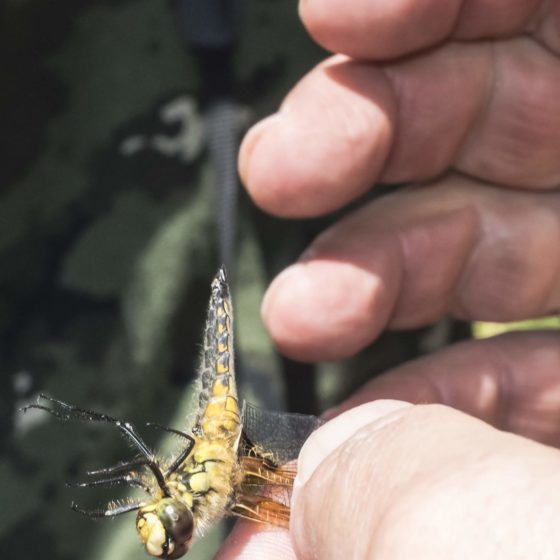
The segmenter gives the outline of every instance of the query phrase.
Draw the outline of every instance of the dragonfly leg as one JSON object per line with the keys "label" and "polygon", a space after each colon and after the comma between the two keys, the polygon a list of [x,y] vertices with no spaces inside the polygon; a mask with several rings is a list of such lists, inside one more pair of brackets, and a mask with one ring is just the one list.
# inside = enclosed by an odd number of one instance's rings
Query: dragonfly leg
{"label": "dragonfly leg", "polygon": [[194,438],[190,435],[185,432],[178,430],[153,422],[146,422],[146,426],[155,428],[181,437],[185,439],[189,442],[194,445]]}
{"label": "dragonfly leg", "polygon": [[171,465],[167,469],[165,473],[165,479],[179,468],[179,467],[189,455],[195,444],[195,439],[190,434],[152,422],[149,422],[145,425],[159,429],[172,434],[177,435],[183,438],[187,441],[187,445],[173,461]]}
{"label": "dragonfly leg", "polygon": [[87,481],[72,483],[65,483],[69,487],[92,487],[102,485],[120,484],[121,483],[140,488],[151,494],[149,485],[132,470],[147,465],[145,458],[126,462],[121,462],[118,464],[110,467],[89,471],[85,474],[89,476],[98,476],[103,475],[106,477]]}
{"label": "dragonfly leg", "polygon": [[150,488],[142,478],[133,473],[124,474],[86,481],[69,483],[65,483],[67,487],[78,487],[82,488],[87,487],[93,487],[107,485],[124,484],[142,489],[148,493],[150,493]]}
{"label": "dragonfly leg", "polygon": [[146,465],[146,460],[142,458],[138,458],[137,460],[128,461],[124,462],[122,461],[117,464],[112,466],[93,470],[85,472],[89,476],[106,475],[110,475],[115,474],[120,472],[129,471],[136,468],[141,467]]}
{"label": "dragonfly leg", "polygon": [[72,509],[77,512],[85,516],[92,518],[114,517],[126,513],[140,509],[145,504],[133,502],[113,506],[109,505],[104,509],[96,509],[88,510],[80,508],[76,503],[72,503]]}
{"label": "dragonfly leg", "polygon": [[70,420],[72,419],[107,423],[112,424],[118,428],[125,437],[145,458],[145,466],[149,468],[154,475],[159,486],[167,496],[168,492],[165,482],[163,474],[154,454],[139,435],[133,425],[128,422],[115,418],[109,415],[91,410],[79,408],[44,394],[40,394],[39,398],[51,403],[52,407],[39,404],[33,404],[25,406],[21,410],[24,412],[30,409],[37,409],[45,411],[62,420]]}

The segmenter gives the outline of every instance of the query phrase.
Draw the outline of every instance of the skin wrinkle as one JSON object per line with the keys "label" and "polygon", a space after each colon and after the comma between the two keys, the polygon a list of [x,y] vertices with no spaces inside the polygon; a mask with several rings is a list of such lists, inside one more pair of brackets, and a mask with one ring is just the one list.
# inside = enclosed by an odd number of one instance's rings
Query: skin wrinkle
{"label": "skin wrinkle", "polygon": [[452,308],[456,309],[460,314],[466,312],[466,309],[461,309],[461,299],[459,295],[461,290],[461,286],[465,277],[466,272],[471,265],[475,254],[479,250],[483,242],[481,217],[477,207],[475,204],[470,204],[468,207],[471,212],[471,214],[475,216],[473,231],[470,249],[465,253],[465,257],[463,263],[457,276],[457,280],[454,284],[454,288],[449,297],[450,306],[448,304],[448,309]]}
{"label": "skin wrinkle", "polygon": [[380,64],[379,69],[384,78],[393,100],[392,128],[391,140],[387,150],[386,156],[383,165],[380,169],[380,178],[383,178],[384,176],[391,167],[391,163],[394,157],[394,152],[397,145],[397,141],[399,133],[399,128],[397,124],[399,120],[401,103],[398,89],[394,80],[391,75],[390,70],[387,66],[381,65]]}
{"label": "skin wrinkle", "polygon": [[[353,146],[362,142],[363,138],[368,136],[371,130],[373,125],[377,124],[378,118],[372,118],[371,114],[365,115],[360,111],[355,114],[352,106],[345,106],[345,111],[342,117],[342,122],[339,121],[339,131],[345,139],[347,143]],[[337,74],[337,67],[339,63],[354,67],[361,70],[366,69],[368,65],[364,63],[359,64],[346,57],[336,55],[330,59],[328,64],[323,64],[326,74],[334,80],[332,81],[339,82],[346,89],[350,89],[353,93],[357,94],[371,105],[372,101],[364,93],[364,86],[358,76],[351,81],[346,74],[344,77],[347,81],[341,82]],[[392,92],[390,85],[386,80],[382,87],[388,88]],[[391,100],[394,109],[395,103]],[[386,78],[382,71],[380,74]]]}
{"label": "skin wrinkle", "polygon": [[[525,39],[525,58],[519,56],[518,65],[514,67],[515,59],[508,62],[515,68],[509,72],[511,82],[523,63],[527,64],[526,58],[531,49],[539,49],[541,62],[537,70],[532,73],[531,86],[528,91],[522,91],[523,102],[518,101],[513,107],[511,122],[507,123],[511,128],[511,134],[506,134],[510,131],[505,130],[503,142],[509,151],[504,150],[504,160],[514,168],[517,164],[519,158],[524,156],[528,159],[529,167],[535,169],[544,168],[548,173],[548,179],[536,177],[537,188],[550,188],[556,186],[556,179],[560,178],[559,170],[553,171],[557,164],[557,152],[553,157],[554,164],[551,164],[551,155],[547,148],[558,139],[554,130],[556,126],[550,122],[550,118],[554,116],[554,108],[545,104],[545,100],[550,97],[548,93],[551,89],[548,83],[548,79],[542,79],[538,70],[546,68],[552,70],[557,64],[557,59],[533,42]],[[529,140],[527,154],[519,151],[518,135],[524,136]],[[533,119],[527,122],[524,116],[523,111],[526,106],[533,115]],[[539,58],[533,55],[534,61]],[[559,122],[558,116],[555,120]]]}
{"label": "skin wrinkle", "polygon": [[450,37],[456,36],[460,26],[460,22],[462,21],[465,10],[469,0],[464,0],[459,3],[458,9],[456,13],[456,17],[452,28],[450,32]]}
{"label": "skin wrinkle", "polygon": [[513,380],[517,378],[513,371],[515,365],[511,363],[511,360],[508,354],[504,352],[504,349],[498,346],[491,355],[493,359],[494,365],[495,377],[498,382],[498,390],[496,395],[495,410],[494,415],[495,421],[494,425],[509,432],[511,428],[511,417],[513,409],[514,396],[512,389],[514,385]]}
{"label": "skin wrinkle", "polygon": [[[372,437],[371,425],[363,428],[354,434],[351,439],[342,444],[320,467],[319,482],[316,486],[324,487],[326,480],[334,491],[321,493],[316,489],[312,491],[314,496],[320,493],[324,498],[324,503],[320,504],[314,503],[314,513],[319,510],[327,511],[329,516],[333,516],[335,511],[338,511],[338,498],[344,499],[343,509],[348,517],[354,520],[353,526],[361,522],[361,530],[356,530],[356,534],[371,537],[363,540],[363,546],[365,550],[373,550],[368,543],[375,535],[378,523],[375,516],[368,517],[361,515],[356,516],[354,508],[361,506],[360,498],[370,493],[370,487],[358,488],[350,481],[355,477],[364,481],[363,473],[356,471],[355,457],[363,453],[363,450],[369,448],[368,440]],[[345,542],[345,534],[331,535],[335,550],[329,549],[329,558],[339,558],[344,551],[340,551],[338,547]],[[343,479],[348,488],[342,488],[330,484],[336,472],[346,472],[347,476]],[[325,539],[321,539],[321,532],[314,533],[318,553],[314,558],[324,558],[319,544]],[[366,461],[369,467],[375,470],[375,462]],[[364,469],[364,460],[359,463],[359,469]],[[327,525],[337,527],[336,521]],[[360,557],[359,551],[355,550],[355,556]],[[352,498],[359,491],[359,497]]]}
{"label": "skin wrinkle", "polygon": [[[465,316],[469,315],[467,309],[461,309],[460,299],[459,294],[464,290],[465,280],[465,272],[469,270],[472,266],[478,251],[483,251],[484,247],[480,244],[483,240],[481,224],[481,214],[478,203],[470,202],[464,207],[462,200],[461,205],[455,208],[456,205],[446,211],[450,212],[466,212],[473,216],[472,222],[473,222],[470,245],[470,248],[465,248],[465,255],[462,260],[462,264],[457,272],[455,281],[449,284],[454,287],[451,287],[447,302],[446,309],[452,308],[460,316]],[[407,253],[406,249],[402,249],[401,252],[403,259],[406,278],[410,281],[411,275],[406,266],[408,260],[405,258]],[[431,319],[434,321],[437,317]],[[439,188],[446,188],[444,186]]]}
{"label": "skin wrinkle", "polygon": [[[468,144],[471,133],[477,126],[480,122],[483,113],[486,114],[490,102],[493,96],[493,93],[487,90],[494,87],[487,85],[486,91],[487,91],[486,95],[481,95],[478,105],[479,110],[478,112],[478,116],[470,120],[469,125],[465,129],[461,139],[458,141],[456,150],[451,159],[452,162],[459,162],[464,147]],[[494,69],[492,64],[490,64],[490,68],[488,72],[490,75],[486,80],[495,84],[491,77],[493,73]],[[490,59],[492,59],[492,55],[490,53]],[[485,106],[487,110],[483,110]]]}
{"label": "skin wrinkle", "polygon": [[[539,256],[539,249],[543,250],[547,241],[547,235],[534,239],[525,230],[529,225],[525,216],[527,200],[533,200],[536,208],[534,212],[548,212],[541,194],[525,193],[513,194],[506,202],[510,212],[519,213],[520,220],[513,230],[508,223],[504,223],[504,193],[487,185],[481,185],[487,195],[480,199],[473,190],[474,198],[481,224],[480,237],[484,242],[475,246],[465,267],[466,272],[462,277],[457,289],[459,296],[450,306],[454,315],[468,319],[485,319],[512,320],[519,317],[505,316],[503,311],[511,300],[508,294],[517,294],[518,303],[521,307],[523,316],[546,312],[546,308],[536,306],[539,302],[535,299],[542,291],[544,277],[538,282],[538,294],[528,291],[528,287],[524,287],[529,279],[529,266],[534,267]],[[473,299],[473,294],[477,293],[477,285],[484,270],[489,268],[491,255],[496,255],[492,261],[494,284],[488,288],[483,300],[479,297]],[[536,246],[535,250],[527,252],[527,245],[530,241]],[[557,216],[553,216],[553,222],[549,227],[556,229],[558,221]],[[556,202],[557,195],[551,192],[551,201]],[[485,309],[487,316],[482,316]],[[519,242],[514,242],[517,237]]]}
{"label": "skin wrinkle", "polygon": [[[448,122],[439,121],[440,107],[434,105],[434,100],[425,92],[419,97],[417,93],[418,88],[427,87],[438,96],[453,95],[456,88],[449,76],[456,76],[459,82],[461,78],[456,72],[457,63],[449,64],[454,55],[461,62],[470,66],[477,66],[472,59],[472,53],[478,51],[480,47],[457,43],[450,45],[446,45],[444,49],[428,52],[400,61],[380,66],[391,85],[391,90],[394,94],[396,110],[393,119],[394,138],[390,148],[390,154],[380,179],[391,183],[414,180],[418,181],[433,180],[447,171],[455,160],[456,154],[462,149],[463,136],[469,132],[472,108],[469,103],[455,111],[461,117],[455,123],[453,134],[450,133]],[[445,144],[439,145],[439,150],[433,150],[428,161],[416,162],[409,146],[425,142],[437,144],[438,140],[444,137],[444,133],[450,136]],[[448,75],[441,88],[423,78],[427,67],[431,66]],[[414,162],[407,175],[402,175],[401,167],[410,165],[411,158]],[[477,87],[473,85],[473,97],[478,98]],[[429,131],[429,137],[421,139],[418,135],[425,135]],[[462,132],[458,136],[455,131],[458,126]],[[419,122],[416,127],[408,123]],[[422,126],[422,121],[426,121],[426,126]],[[446,89],[453,90],[446,93]]]}
{"label": "skin wrinkle", "polygon": [[[319,498],[312,503],[307,500],[303,502],[303,512],[301,509],[301,499],[297,504],[300,509],[298,518],[303,517],[306,526],[305,531],[307,536],[306,541],[307,548],[303,551],[298,544],[298,538],[294,542],[297,558],[300,559],[308,558],[313,559],[319,558],[320,539],[318,539],[318,533],[314,528],[312,522],[316,517],[313,511],[309,511],[323,505],[324,501],[328,499],[332,495],[330,491],[326,492],[318,493]],[[339,466],[328,460],[323,461],[320,468],[322,477],[333,478],[332,473]],[[332,507],[320,508],[330,516],[333,509]],[[313,484],[313,478],[307,483],[308,484]],[[334,523],[334,527],[338,526]]]}
{"label": "skin wrinkle", "polygon": [[[532,37],[541,45],[552,53],[556,55],[560,54],[560,43],[558,39],[560,28],[560,8],[555,0],[545,1],[540,3],[539,9],[535,12],[533,20],[528,26],[528,30]],[[552,24],[553,29],[547,37],[548,24]],[[556,19],[553,15],[556,8]],[[553,44],[553,40],[556,40],[556,44]]]}
{"label": "skin wrinkle", "polygon": [[455,298],[451,299],[450,312],[455,316],[467,320],[474,320],[474,316],[470,309],[470,305],[464,295],[467,292],[466,287],[470,282],[469,277],[472,275],[475,268],[478,255],[485,251],[484,243],[487,239],[487,235],[484,231],[484,220],[477,204],[474,204],[478,218],[477,224],[480,232],[477,238],[479,242],[474,244],[465,262],[463,269],[463,274],[459,277],[459,281],[456,287],[455,294]]}
{"label": "skin wrinkle", "polygon": [[466,170],[461,169],[461,160],[469,153],[469,148],[476,140],[476,133],[480,128],[485,119],[487,118],[495,98],[497,76],[495,40],[488,42],[489,52],[488,58],[489,66],[487,73],[487,82],[485,90],[485,94],[480,96],[479,110],[478,115],[474,118],[465,132],[463,143],[461,145],[461,149],[458,149],[454,159],[456,167],[463,172]]}
{"label": "skin wrinkle", "polygon": [[[369,478],[362,472],[357,472],[353,477],[353,467],[355,463],[355,455],[366,446],[370,447],[368,441],[371,436],[369,430],[369,426],[361,430],[341,449],[345,451],[346,467],[346,472],[350,473],[346,482],[348,487],[343,491],[342,495],[350,495],[357,490],[353,480],[354,476],[360,480],[366,480]],[[373,550],[371,546],[367,542],[372,540],[379,526],[378,520],[375,516],[370,520],[365,516],[360,514],[359,501],[353,500],[350,505],[345,508],[345,512],[353,519],[355,520],[356,534],[370,537],[364,539],[364,550]],[[360,465],[361,471],[365,470],[369,471],[376,466],[372,463],[362,463]],[[367,487],[359,491],[369,491]],[[375,500],[375,495],[370,497]],[[398,424],[398,419],[394,421]],[[388,426],[383,426],[382,430]]]}
{"label": "skin wrinkle", "polygon": [[[494,44],[494,55],[495,95],[480,126],[474,130],[473,140],[466,148],[458,165],[461,169],[478,169],[478,176],[515,188],[549,189],[555,184],[560,172],[557,155],[552,148],[558,139],[556,121],[560,122],[558,104],[553,102],[554,88],[553,80],[560,75],[557,61],[530,39],[525,37]],[[488,154],[494,152],[494,157],[490,158]],[[520,78],[526,74],[525,82]]]}
{"label": "skin wrinkle", "polygon": [[[397,105],[394,96],[393,85],[381,68],[375,67],[375,71],[384,81],[376,80],[376,97],[375,101],[364,92],[369,91],[362,75],[365,70],[371,70],[366,63],[360,63],[339,55],[336,55],[323,64],[326,74],[335,82],[345,89],[362,98],[370,105],[375,105],[376,109],[365,114],[362,110],[358,114],[350,113],[349,104],[343,104],[346,108],[343,117],[343,127],[346,132],[346,145],[358,146],[366,143],[362,140],[368,136],[373,124],[378,126],[381,138],[381,128],[379,123],[382,122],[387,125],[383,129],[387,135],[383,143],[378,139],[375,143],[376,156],[373,161],[379,170],[377,175],[380,175],[388,160],[391,149],[394,143],[394,126],[391,126],[395,119]],[[370,179],[364,181],[364,186],[359,189],[360,193],[366,191],[370,184]],[[355,76],[349,76],[348,70],[354,70]],[[350,122],[358,121],[358,127]],[[384,152],[381,158],[378,154]],[[343,176],[340,180],[345,180]]]}
{"label": "skin wrinkle", "polygon": [[391,166],[393,159],[395,147],[397,146],[397,141],[399,133],[399,128],[397,124],[400,119],[401,107],[401,97],[395,80],[390,71],[390,67],[383,65],[379,65],[379,69],[385,80],[388,85],[389,90],[394,101],[393,105],[394,109],[392,126],[393,132],[390,145],[382,168],[379,176],[383,177]]}
{"label": "skin wrinkle", "polygon": [[528,13],[526,17],[526,22],[525,29],[532,35],[532,27],[538,19],[542,20],[545,4],[546,6],[546,0],[540,0],[534,3],[532,9]]}
{"label": "skin wrinkle", "polygon": [[[503,23],[504,15],[510,15],[511,0],[496,1],[493,3],[484,0],[475,1],[471,0],[463,3],[461,11],[462,19],[459,26],[455,30],[454,37],[460,38],[466,40],[480,39],[492,36],[497,37],[501,37],[520,33],[524,30],[528,30],[535,13],[538,9],[541,2],[537,1],[527,8],[528,2],[524,2],[524,6],[521,13],[517,14],[517,19],[512,21],[508,20],[506,26],[499,27]],[[492,23],[491,27],[494,31],[492,32],[482,24],[483,31],[474,32],[471,28],[474,19],[474,24],[475,28],[481,26],[479,13],[484,9],[491,10],[487,17]],[[495,5],[498,9],[492,10]],[[518,7],[519,1],[515,7],[514,8]],[[460,28],[462,23],[463,29]]]}
{"label": "skin wrinkle", "polygon": [[[452,278],[448,278],[447,283],[447,288],[443,293],[441,304],[441,309],[439,313],[430,318],[430,323],[438,319],[447,311],[457,292],[456,286],[460,280],[469,261],[468,256],[474,248],[480,238],[476,233],[477,229],[478,217],[474,205],[468,204],[456,209],[446,209],[444,219],[448,219],[455,216],[459,219],[466,215],[466,219],[474,224],[469,228],[471,233],[464,236],[465,241],[461,241],[464,247],[461,253],[462,257],[459,261],[459,267],[455,267],[456,269]],[[414,273],[409,267],[411,250],[408,247],[411,228],[401,227],[403,228],[397,228],[395,236],[400,249],[402,274],[401,286],[410,286]],[[437,225],[437,220],[442,218],[437,215],[431,220],[423,220],[421,224],[413,226],[412,231],[416,228],[426,227],[434,223]],[[400,306],[398,302],[402,301],[403,294],[402,290],[399,290],[400,296],[397,301],[397,310]],[[458,254],[457,248],[454,254]],[[457,245],[462,244],[457,241]],[[423,323],[427,323],[424,319]]]}

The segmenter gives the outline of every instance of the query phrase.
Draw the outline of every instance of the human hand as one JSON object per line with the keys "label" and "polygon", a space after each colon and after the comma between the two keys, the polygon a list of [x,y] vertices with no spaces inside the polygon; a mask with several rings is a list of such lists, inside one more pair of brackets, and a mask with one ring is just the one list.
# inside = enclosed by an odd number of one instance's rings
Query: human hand
{"label": "human hand", "polygon": [[302,18],[313,36],[329,49],[369,59],[361,62],[337,55],[311,71],[288,95],[279,113],[258,124],[246,137],[240,155],[240,172],[252,197],[263,209],[280,216],[305,217],[330,212],[362,194],[377,182],[423,182],[422,187],[408,188],[364,206],[324,232],[297,264],[288,268],[270,286],[263,305],[263,317],[272,336],[283,353],[301,360],[328,360],[352,355],[375,339],[384,328],[409,328],[431,323],[448,312],[466,319],[506,321],[540,315],[560,308],[559,193],[554,189],[560,185],[560,104],[559,99],[560,5],[532,0],[477,2],[370,2],[334,0],[308,0],[301,3]]}
{"label": "human hand", "polygon": [[[251,195],[263,209],[281,216],[304,217],[330,212],[364,193],[375,182],[423,182],[422,186],[403,189],[355,211],[317,238],[302,259],[273,281],[263,304],[263,318],[282,352],[302,360],[334,359],[355,354],[386,328],[409,328],[427,324],[448,313],[467,319],[512,320],[553,312],[560,305],[560,194],[560,125],[559,4],[529,0],[462,3],[456,2],[343,2],[339,0],[308,0],[301,4],[302,18],[313,36],[327,48],[340,53],[315,69],[292,90],[279,113],[256,126],[245,139],[239,168]],[[300,557],[465,558],[558,557],[558,546],[547,532],[557,521],[557,451],[499,431],[445,407],[408,407],[399,420],[377,431],[380,403],[365,409],[365,427],[353,436],[353,411],[337,420],[343,437],[332,436],[331,454],[312,451],[317,433],[301,457],[302,473],[321,463],[294,499],[292,538]],[[538,333],[465,344],[406,366],[374,382],[344,407],[387,396],[419,402],[442,402],[506,429],[551,444],[557,444],[559,341],[557,333]],[[222,558],[239,557],[294,557],[287,534],[241,525]],[[498,544],[482,531],[491,527],[504,536]],[[412,466],[433,476],[415,476]],[[408,511],[411,522],[398,521]],[[375,534],[363,530],[382,527]]]}
{"label": "human hand", "polygon": [[[553,445],[560,443],[560,375],[560,347],[556,332],[527,334],[511,333],[492,340],[465,342],[402,366],[380,378],[376,378],[340,409],[349,409],[312,434],[299,457],[297,482],[292,503],[291,533],[246,522],[238,523],[219,556],[219,560],[300,559],[378,558],[395,560],[556,559],[560,554],[560,537],[556,529],[560,520],[560,452],[537,441]],[[444,401],[451,405],[411,405],[402,401],[380,400],[388,396],[436,402]],[[492,425],[527,437],[497,430]],[[460,407],[471,415],[456,411]]]}

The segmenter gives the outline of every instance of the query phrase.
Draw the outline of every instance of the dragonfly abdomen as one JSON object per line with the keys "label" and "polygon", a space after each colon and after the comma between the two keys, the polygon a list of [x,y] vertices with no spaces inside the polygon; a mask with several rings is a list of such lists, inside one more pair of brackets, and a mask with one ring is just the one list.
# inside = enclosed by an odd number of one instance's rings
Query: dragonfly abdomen
{"label": "dragonfly abdomen", "polygon": [[220,438],[234,442],[238,439],[241,428],[241,424],[238,400],[233,395],[221,395],[210,398],[200,422],[200,427],[205,437],[212,438]]}
{"label": "dragonfly abdomen", "polygon": [[224,438],[231,440],[232,444],[238,440],[241,429],[240,408],[238,403],[234,373],[233,334],[233,320],[231,298],[224,270],[221,269],[212,283],[210,300],[205,328],[201,381],[200,411],[197,422],[202,434],[209,439]]}

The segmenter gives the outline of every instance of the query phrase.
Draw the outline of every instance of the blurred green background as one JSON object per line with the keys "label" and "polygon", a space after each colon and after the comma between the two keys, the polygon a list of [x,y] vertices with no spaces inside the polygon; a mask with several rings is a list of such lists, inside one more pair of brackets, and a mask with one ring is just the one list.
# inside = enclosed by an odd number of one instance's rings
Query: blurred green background
{"label": "blurred green background", "polygon": [[[274,111],[290,87],[325,54],[309,40],[297,18],[297,0],[245,0],[229,76],[214,75],[208,82],[198,53],[182,41],[178,3],[149,0],[5,0],[0,6],[0,198],[0,288],[1,458],[0,558],[55,560],[125,560],[145,557],[134,530],[134,514],[111,521],[91,521],[69,510],[73,499],[85,507],[97,507],[124,494],[122,489],[92,490],[66,489],[64,481],[80,480],[86,470],[110,465],[131,456],[131,450],[111,427],[59,422],[45,414],[19,413],[17,409],[43,391],[64,400],[142,424],[148,420],[181,428],[189,409],[189,384],[196,366],[203,317],[210,281],[219,266],[215,180],[216,171],[208,154],[208,84],[219,89],[226,83],[234,101],[238,135],[257,119]],[[302,222],[279,220],[260,214],[241,191],[238,201],[233,282],[241,395],[270,408],[317,412],[331,405],[368,377],[397,363],[469,334],[469,326],[446,320],[435,327],[407,333],[387,334],[359,357],[340,363],[311,367],[284,360],[274,352],[259,317],[260,301],[268,280],[291,261],[331,218]],[[195,546],[189,558],[212,558],[228,526],[223,524]],[[160,447],[159,434],[141,429],[153,445]]]}

